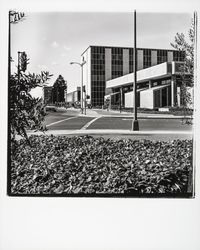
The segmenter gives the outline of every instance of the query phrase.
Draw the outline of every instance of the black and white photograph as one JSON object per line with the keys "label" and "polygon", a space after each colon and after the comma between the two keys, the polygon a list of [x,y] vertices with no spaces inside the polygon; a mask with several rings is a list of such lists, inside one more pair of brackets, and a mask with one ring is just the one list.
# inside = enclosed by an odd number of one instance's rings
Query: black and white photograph
{"label": "black and white photograph", "polygon": [[189,250],[199,250],[200,216],[200,173],[199,169],[200,155],[199,126],[200,122],[199,57],[200,41],[199,9],[200,5],[198,0],[165,1],[161,0],[38,0],[1,0],[0,5],[0,80],[0,115],[1,119],[0,134],[0,250]]}
{"label": "black and white photograph", "polygon": [[9,18],[8,111],[8,152],[9,156],[8,167],[8,196],[54,196],[107,197],[181,197],[190,198],[194,197],[194,170],[195,164],[194,143],[195,139],[193,131],[194,119],[195,71],[197,12],[179,13],[160,13],[133,11],[125,12],[29,12],[10,10],[8,14]]}

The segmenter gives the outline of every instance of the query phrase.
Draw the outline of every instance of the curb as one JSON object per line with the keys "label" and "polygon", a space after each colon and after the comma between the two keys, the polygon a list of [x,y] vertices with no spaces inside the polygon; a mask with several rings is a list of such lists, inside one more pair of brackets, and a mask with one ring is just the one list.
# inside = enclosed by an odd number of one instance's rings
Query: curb
{"label": "curb", "polygon": [[[175,116],[140,116],[139,114],[138,119],[193,119],[193,117],[189,117]],[[92,117],[96,118],[94,117],[102,118],[100,117],[116,118],[133,118],[133,115],[124,115],[126,114],[120,115],[92,115],[88,114],[88,115],[79,114],[78,116],[83,117]]]}
{"label": "curb", "polygon": [[[117,117],[118,118],[122,117],[123,118],[132,117],[135,115],[132,113],[117,113],[117,112],[113,114],[98,114],[98,112],[94,110],[92,112],[89,110],[87,110],[86,115],[76,112],[75,116],[88,117],[109,117],[113,118]],[[138,118],[141,119],[193,119],[193,117],[189,116],[184,116],[176,115],[178,116],[172,115],[152,114],[138,113]],[[69,110],[72,111],[74,110]]]}
{"label": "curb", "polygon": [[157,134],[162,135],[168,135],[172,134],[183,135],[193,135],[193,131],[167,131],[161,130],[153,132],[151,131],[141,131],[123,130],[104,129],[99,130],[93,129],[82,129],[78,130],[49,130],[45,132],[41,132],[37,131],[37,132],[28,131],[28,135],[71,135],[77,135],[86,134],[84,135],[91,134],[99,134],[106,135],[104,134],[115,135],[153,135]]}

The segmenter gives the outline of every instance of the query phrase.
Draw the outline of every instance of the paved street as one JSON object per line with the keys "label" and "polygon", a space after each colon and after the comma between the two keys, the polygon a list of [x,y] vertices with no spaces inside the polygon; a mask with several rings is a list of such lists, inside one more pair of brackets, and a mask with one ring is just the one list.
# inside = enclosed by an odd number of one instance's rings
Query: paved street
{"label": "paved street", "polygon": [[[99,114],[91,116],[92,110],[87,116],[81,115],[81,117],[76,109],[75,111],[67,111],[52,112],[47,115],[45,119],[45,122],[49,130],[75,130],[86,129],[92,130],[94,129],[99,130],[103,129],[120,130],[131,130],[132,124],[132,116],[123,116],[119,117],[115,116],[103,116]],[[146,118],[144,116],[139,118],[139,125],[140,131],[182,131],[187,132],[185,131],[192,132],[192,125],[182,124],[182,119],[176,118],[171,119],[167,118],[152,117]]]}
{"label": "paved street", "polygon": [[92,117],[77,117],[79,116],[73,117],[69,116],[62,119],[59,122],[57,121],[53,123],[47,124],[47,128],[51,130],[73,130],[82,129],[84,126],[85,125],[93,119]]}
{"label": "paved street", "polygon": [[[178,130],[176,131],[185,130],[191,130],[191,126],[186,125],[182,125],[180,119],[157,119],[159,118],[153,119],[152,118],[148,119],[140,118],[139,120],[138,118],[139,124],[139,126],[140,130],[145,131],[168,130],[166,131],[173,130]],[[132,126],[132,120],[131,118],[111,117],[103,117],[97,120],[89,126],[89,129],[125,129],[130,130]]]}

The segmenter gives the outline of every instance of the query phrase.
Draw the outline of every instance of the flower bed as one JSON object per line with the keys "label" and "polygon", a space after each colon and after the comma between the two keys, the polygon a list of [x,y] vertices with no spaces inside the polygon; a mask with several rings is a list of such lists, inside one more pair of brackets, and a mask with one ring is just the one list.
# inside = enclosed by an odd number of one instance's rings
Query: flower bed
{"label": "flower bed", "polygon": [[115,194],[130,195],[134,196],[146,194],[174,194],[187,193],[189,173],[192,171],[192,140],[177,140],[169,142],[160,141],[138,140],[119,140],[105,139],[101,137],[95,138],[91,136],[76,136],[72,137],[58,136],[30,136],[31,148],[24,140],[16,141],[17,145],[12,145],[11,166],[11,194],[42,194],[82,195]]}

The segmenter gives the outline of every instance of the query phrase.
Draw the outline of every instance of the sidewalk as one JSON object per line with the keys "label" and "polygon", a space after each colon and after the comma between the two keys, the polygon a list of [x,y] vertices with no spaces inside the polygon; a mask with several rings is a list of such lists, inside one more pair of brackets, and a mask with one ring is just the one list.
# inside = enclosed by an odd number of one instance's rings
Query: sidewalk
{"label": "sidewalk", "polygon": [[116,139],[132,139],[141,140],[139,139],[145,140],[143,139],[150,140],[157,140],[170,141],[179,139],[180,140],[185,140],[189,139],[190,141],[193,137],[193,135],[192,131],[154,131],[156,132],[148,131],[139,131],[123,130],[101,129],[91,129],[89,130],[81,129],[79,130],[49,130],[44,133],[42,132],[34,132],[30,131],[29,130],[28,135],[44,135],[48,136],[52,135],[59,136],[76,136],[91,135],[95,137],[99,137],[99,136],[107,138]]}
{"label": "sidewalk", "polygon": [[[96,117],[133,117],[134,114],[129,112],[124,112],[124,111],[120,113],[120,111],[110,110],[109,111],[101,109],[87,109],[86,112],[86,116],[83,112],[83,115],[79,109],[69,108],[65,112],[70,111],[70,113],[76,112],[75,113],[75,115],[81,116]],[[137,115],[139,119],[181,119],[186,118],[191,119],[191,117],[189,116],[187,117],[170,114],[158,114],[142,113],[138,113]]]}
{"label": "sidewalk", "polygon": [[136,135],[140,134],[140,135],[159,134],[167,134],[165,135],[172,134],[188,134],[192,135],[193,133],[193,131],[171,131],[173,130],[167,131],[162,130],[150,131],[136,131],[121,129],[115,129],[117,130],[111,129],[79,129],[75,130],[48,130],[44,132],[39,131],[35,132],[33,130],[33,132],[29,130],[28,133],[29,134],[42,135],[52,135],[50,134],[58,135],[62,135],[67,134],[65,135],[72,134],[76,135],[83,134],[113,134]]}

